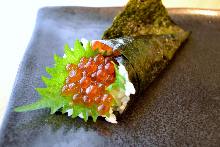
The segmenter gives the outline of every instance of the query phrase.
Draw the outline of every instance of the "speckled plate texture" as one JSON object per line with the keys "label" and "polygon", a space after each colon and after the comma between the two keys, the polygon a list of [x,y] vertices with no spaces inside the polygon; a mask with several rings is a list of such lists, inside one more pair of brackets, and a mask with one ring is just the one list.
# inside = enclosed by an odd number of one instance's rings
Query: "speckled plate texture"
{"label": "speckled plate texture", "polygon": [[10,104],[4,122],[4,126],[0,133],[0,146],[5,147],[75,147],[106,146],[191,146],[220,146],[220,11],[212,11],[192,9],[169,9],[169,13],[175,22],[187,30],[193,31],[187,42],[182,46],[175,56],[171,63],[160,75],[146,90],[141,97],[137,98],[124,114],[119,117],[118,124],[111,124],[99,118],[95,124],[90,119],[87,123],[79,118],[73,119],[61,114],[50,115],[48,109],[45,109],[22,113],[16,113],[12,111],[14,107],[30,103],[35,101],[40,97],[33,88],[45,86],[41,80],[41,75],[47,75],[45,71],[45,66],[53,66],[53,54],[63,55],[63,47],[66,42],[72,47],[75,39],[85,37],[88,39],[100,39],[103,32],[111,23],[113,18],[122,8],[96,8],[74,7],[52,7],[40,9],[38,15],[34,32],[19,69],[12,94]]}

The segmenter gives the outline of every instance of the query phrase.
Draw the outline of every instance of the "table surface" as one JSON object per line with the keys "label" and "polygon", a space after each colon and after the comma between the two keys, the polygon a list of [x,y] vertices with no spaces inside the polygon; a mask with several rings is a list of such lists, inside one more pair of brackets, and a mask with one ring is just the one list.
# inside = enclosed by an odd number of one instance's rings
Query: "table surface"
{"label": "table surface", "polygon": [[[9,99],[15,80],[16,74],[19,68],[19,65],[21,61],[26,48],[31,38],[32,33],[35,25],[36,16],[39,9],[46,6],[85,6],[94,7],[117,6],[122,6],[126,4],[127,0],[113,0],[109,1],[97,0],[62,0],[63,1],[57,0],[40,0],[36,1],[32,0],[25,0],[15,1],[9,0],[1,3],[0,8],[1,28],[0,26],[1,47],[1,51],[2,51],[1,55],[5,55],[6,56],[1,56],[0,61],[1,72],[0,75],[0,128]],[[195,8],[216,9],[220,9],[220,0],[212,0],[212,3],[208,0],[202,2],[202,3],[198,0],[181,0],[177,1],[167,0],[163,0],[164,5],[169,8],[175,7],[179,8],[180,7],[191,7]]]}

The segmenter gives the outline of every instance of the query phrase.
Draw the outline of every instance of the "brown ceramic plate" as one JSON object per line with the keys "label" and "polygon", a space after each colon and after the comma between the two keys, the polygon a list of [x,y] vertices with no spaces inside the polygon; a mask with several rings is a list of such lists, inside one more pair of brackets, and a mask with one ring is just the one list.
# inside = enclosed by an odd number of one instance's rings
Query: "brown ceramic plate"
{"label": "brown ceramic plate", "polygon": [[16,113],[12,111],[14,107],[36,101],[39,97],[34,88],[44,86],[41,80],[41,75],[46,75],[45,66],[53,66],[53,54],[63,55],[63,47],[65,43],[69,43],[72,47],[74,39],[85,37],[88,39],[100,39],[103,32],[111,23],[113,18],[121,8],[99,8],[65,7],[53,7],[51,8],[44,8],[39,11],[35,29],[33,35],[18,72],[14,89],[12,93],[10,104],[1,134],[0,144],[5,147],[10,146],[34,147],[63,146],[67,147],[72,146],[180,146],[216,146],[220,145],[220,45],[220,11],[215,11],[191,9],[170,9],[169,12],[175,22],[187,30],[191,30],[192,33],[187,43],[179,50],[171,63],[159,77],[150,86],[143,95],[130,106],[127,112],[120,117],[117,124],[111,124],[99,118],[95,124],[90,119],[87,123],[80,119],[72,119],[62,114],[50,115],[48,110],[46,109],[23,113]]}

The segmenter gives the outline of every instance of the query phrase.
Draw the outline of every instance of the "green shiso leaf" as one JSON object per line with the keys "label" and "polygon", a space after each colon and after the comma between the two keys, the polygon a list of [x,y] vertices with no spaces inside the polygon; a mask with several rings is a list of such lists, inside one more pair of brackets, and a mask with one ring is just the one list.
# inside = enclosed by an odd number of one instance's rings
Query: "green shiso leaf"
{"label": "green shiso leaf", "polygon": [[[113,83],[106,88],[107,91],[113,96],[114,100],[112,105],[115,106],[121,105],[120,104],[120,103],[117,98],[118,97],[120,97],[121,93],[125,93],[125,81],[126,83],[125,77],[124,77],[119,73],[118,66],[114,63],[113,63],[114,65],[116,77],[114,83]],[[108,117],[109,115],[110,114],[105,115]]]}
{"label": "green shiso leaf", "polygon": [[115,72],[116,75],[115,82],[108,86],[106,89],[107,90],[110,92],[113,90],[125,90],[125,85],[124,85],[126,80],[125,79],[122,75],[120,75],[117,65],[113,62],[112,63],[114,64]]}
{"label": "green shiso leaf", "polygon": [[96,55],[97,51],[92,50],[90,42],[89,41],[85,49],[81,44],[79,40],[76,40],[74,44],[74,49],[72,49],[66,44],[64,47],[65,57],[62,58],[57,55],[54,55],[54,57],[55,63],[53,68],[46,67],[47,74],[48,73],[51,77],[52,78],[48,78],[44,76],[42,76],[42,81],[45,83],[46,87],[44,88],[36,88],[36,90],[39,94],[41,98],[37,101],[34,103],[28,105],[22,106],[15,108],[16,113],[17,112],[21,112],[34,110],[44,108],[50,108],[51,110],[51,115],[62,108],[62,113],[65,113],[70,109],[74,110],[72,116],[73,118],[77,116],[82,113],[83,116],[85,121],[89,120],[88,119],[88,114],[92,114],[93,119],[95,122],[98,116],[98,111],[94,108],[96,107],[88,108],[82,105],[71,105],[71,97],[67,97],[61,96],[61,90],[65,80],[68,75],[68,73],[65,68],[67,64],[74,63],[72,64],[77,64],[79,63],[81,58],[84,57],[91,57]]}
{"label": "green shiso leaf", "polygon": [[[82,115],[84,120],[86,121],[88,120],[88,116],[91,115],[94,122],[96,121],[99,114],[95,105],[93,107],[89,108],[83,105],[71,104],[72,100],[71,97],[62,96],[61,94],[61,90],[63,86],[65,80],[68,75],[68,73],[66,70],[66,65],[71,63],[75,64],[79,63],[81,58],[84,57],[88,57],[86,58],[92,57],[98,54],[98,53],[97,49],[96,51],[92,50],[91,44],[92,43],[88,42],[86,48],[83,47],[79,40],[76,40],[74,44],[74,49],[71,49],[67,44],[64,46],[64,50],[65,56],[62,58],[57,55],[54,55],[54,58],[55,62],[54,67],[51,68],[47,67],[46,68],[47,73],[52,77],[50,78],[43,76],[42,77],[42,81],[45,83],[46,87],[44,88],[36,88],[36,90],[39,94],[41,98],[37,101],[34,103],[28,105],[22,106],[15,108],[16,113],[17,112],[21,112],[30,111],[43,108],[50,108],[51,112],[51,114],[53,114],[57,111],[62,111],[60,112],[65,113],[69,110],[73,110],[72,117],[73,119],[79,115]],[[110,91],[116,89],[125,89],[124,84],[125,80],[119,73],[117,65],[114,64],[115,68],[116,75],[116,79],[114,83],[113,83],[108,87],[108,91]]]}
{"label": "green shiso leaf", "polygon": [[89,41],[86,46],[85,53],[86,51],[86,57],[88,58],[92,56],[94,56],[98,54],[98,49],[97,49],[94,51],[91,46],[91,44]]}

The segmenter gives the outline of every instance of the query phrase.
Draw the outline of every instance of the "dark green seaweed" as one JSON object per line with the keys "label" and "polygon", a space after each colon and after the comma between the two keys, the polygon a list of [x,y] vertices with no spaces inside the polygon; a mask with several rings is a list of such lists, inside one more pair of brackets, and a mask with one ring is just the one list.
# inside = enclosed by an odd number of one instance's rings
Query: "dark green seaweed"
{"label": "dark green seaweed", "polygon": [[111,27],[106,30],[103,35],[103,39],[108,41],[104,41],[115,49],[117,49],[121,52],[123,60],[129,74],[130,79],[134,85],[137,92],[136,96],[143,91],[159,74],[166,66],[172,58],[176,51],[181,45],[189,36],[189,32],[185,31],[180,27],[173,22],[169,16],[167,11],[160,0],[130,0],[123,10],[119,15],[115,17]]}
{"label": "dark green seaweed", "polygon": [[155,35],[149,35],[134,37],[127,37],[115,39],[111,39],[105,42],[116,50],[117,50],[121,53],[123,61],[127,70],[129,74],[129,78],[132,82],[134,84],[136,91],[137,89],[137,94],[141,93],[159,74],[166,66],[168,63],[172,58],[176,51],[184,40],[188,37],[188,33],[179,33],[177,34]]}
{"label": "dark green seaweed", "polygon": [[185,33],[184,30],[174,23],[169,16],[167,11],[160,0],[130,0],[121,13],[117,16],[115,18],[113,22],[111,27],[110,27],[104,32],[103,39],[112,39],[127,36],[137,36],[153,34],[158,34],[156,35],[164,34]]}

